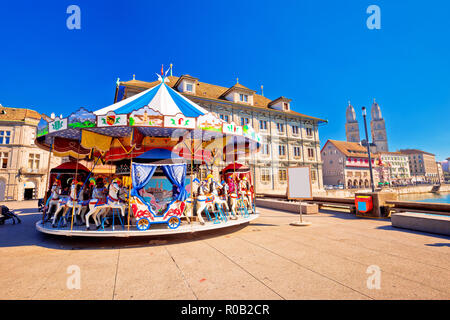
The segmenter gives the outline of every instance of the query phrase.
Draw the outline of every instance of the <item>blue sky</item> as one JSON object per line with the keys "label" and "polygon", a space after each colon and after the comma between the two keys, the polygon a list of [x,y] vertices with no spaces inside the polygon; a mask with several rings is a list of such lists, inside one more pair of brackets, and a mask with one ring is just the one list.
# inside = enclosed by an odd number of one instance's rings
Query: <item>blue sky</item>
{"label": "blue sky", "polygon": [[[292,99],[292,108],[299,112],[327,119],[330,123],[320,128],[321,145],[328,139],[345,140],[345,110],[349,99],[361,119],[361,106],[370,107],[374,97],[380,105],[386,121],[390,151],[402,148],[418,148],[436,154],[438,161],[450,157],[450,21],[448,17],[450,1],[353,0],[341,1],[148,1],[75,1],[3,1],[0,5],[0,102],[3,106],[32,108],[41,112],[66,114],[82,106],[91,109],[97,109],[113,103],[116,79],[129,80],[136,73],[136,79],[154,81],[162,65],[174,64],[174,75],[189,74],[204,82],[232,87],[238,77],[241,84],[258,91],[263,84],[265,96],[274,99],[282,95]],[[67,7],[73,3],[81,8],[81,30],[70,30],[66,27]],[[373,3],[381,8],[381,30],[368,30],[366,8]],[[361,135],[364,130],[360,121]]]}

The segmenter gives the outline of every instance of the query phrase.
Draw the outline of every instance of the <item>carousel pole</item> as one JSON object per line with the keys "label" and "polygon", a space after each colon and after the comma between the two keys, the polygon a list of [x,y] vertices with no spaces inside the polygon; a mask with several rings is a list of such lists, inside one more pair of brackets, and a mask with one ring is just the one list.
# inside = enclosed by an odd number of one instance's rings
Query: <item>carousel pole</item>
{"label": "carousel pole", "polygon": [[131,154],[129,171],[129,180],[128,199],[128,207],[127,226],[127,231],[129,231],[130,227],[131,206],[131,197],[132,179],[132,172],[133,156],[134,146],[132,146],[132,144],[134,136],[134,128],[131,133],[131,137],[130,144],[132,148],[131,150]]}
{"label": "carousel pole", "polygon": [[[191,140],[191,175],[191,196],[193,202],[194,196],[193,183],[193,178],[194,160],[194,141],[192,137]],[[192,204],[190,210],[191,208],[191,217],[194,217],[194,205]]]}
{"label": "carousel pole", "polygon": [[[51,156],[52,155],[54,139],[52,139],[52,141],[50,145],[49,156],[47,166],[47,173],[45,187],[44,206],[45,209],[46,205],[48,198],[48,191],[47,191],[49,179],[50,172],[50,168]],[[44,210],[42,217],[42,224],[44,224],[45,218],[46,210]]]}
{"label": "carousel pole", "polygon": [[[77,161],[75,174],[74,179],[75,181],[77,178],[78,172],[79,154],[81,143],[81,134],[80,132],[80,137],[78,149],[77,154]],[[72,208],[71,226],[71,232],[73,229],[73,225],[75,210],[75,205],[74,200],[76,203],[77,199],[73,199]]]}

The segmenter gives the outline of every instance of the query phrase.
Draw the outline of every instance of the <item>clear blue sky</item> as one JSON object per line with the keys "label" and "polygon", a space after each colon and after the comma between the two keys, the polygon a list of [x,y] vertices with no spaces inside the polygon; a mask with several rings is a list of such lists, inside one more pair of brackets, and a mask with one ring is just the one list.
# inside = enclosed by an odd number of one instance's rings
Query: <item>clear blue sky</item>
{"label": "clear blue sky", "polygon": [[[262,83],[266,97],[274,99],[282,95],[291,98],[293,110],[330,120],[328,124],[320,128],[322,146],[328,139],[345,139],[345,112],[348,99],[354,105],[360,120],[362,106],[370,107],[374,97],[379,103],[386,121],[390,149],[419,148],[436,154],[438,161],[450,157],[450,32],[450,1],[381,0],[327,1],[210,1],[74,1],[3,1],[0,5],[0,101],[4,106],[32,108],[48,114],[52,112],[66,114],[82,106],[92,109],[101,108],[113,102],[116,79],[129,80],[136,73],[136,79],[154,81],[162,65],[174,64],[174,75],[189,74],[204,82],[227,86],[233,85],[237,76],[241,84],[259,91]],[[366,26],[366,7],[376,3],[381,9],[381,30],[369,30]],[[67,6],[75,4],[81,8],[81,30],[70,30],[66,28]]]}

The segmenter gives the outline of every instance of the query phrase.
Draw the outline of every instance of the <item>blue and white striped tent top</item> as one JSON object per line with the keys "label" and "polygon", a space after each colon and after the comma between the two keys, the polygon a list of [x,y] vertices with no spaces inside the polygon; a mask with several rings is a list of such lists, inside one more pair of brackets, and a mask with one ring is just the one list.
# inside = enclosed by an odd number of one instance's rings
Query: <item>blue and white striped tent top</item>
{"label": "blue and white striped tent top", "polygon": [[116,114],[128,114],[145,106],[148,106],[154,110],[159,112],[163,115],[174,116],[180,113],[187,117],[197,117],[208,113],[208,111],[186,98],[182,95],[171,88],[164,82],[168,80],[166,77],[160,84],[154,87],[128,98],[107,107],[95,111],[94,114],[99,115],[104,115],[112,110]]}

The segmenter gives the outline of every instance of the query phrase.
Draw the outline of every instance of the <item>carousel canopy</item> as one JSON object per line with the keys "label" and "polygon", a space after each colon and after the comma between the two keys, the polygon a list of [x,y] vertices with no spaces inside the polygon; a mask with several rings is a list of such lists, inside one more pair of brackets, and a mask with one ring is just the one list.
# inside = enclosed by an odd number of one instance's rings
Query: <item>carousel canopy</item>
{"label": "carousel canopy", "polygon": [[162,81],[160,84],[141,93],[104,108],[95,111],[94,114],[99,115],[103,115],[113,110],[117,114],[121,114],[130,113],[143,107],[147,106],[155,112],[165,115],[170,115],[174,116],[178,114],[182,114],[186,117],[197,117],[209,112],[186,98],[168,86]]}
{"label": "carousel canopy", "polygon": [[[213,147],[219,149],[215,142],[220,142],[222,146],[227,146],[226,150],[232,150],[243,149],[246,154],[258,149],[261,142],[261,138],[250,125],[239,126],[234,123],[228,123],[185,97],[167,85],[168,78],[160,77],[160,84],[154,87],[104,108],[92,112],[82,107],[65,118],[57,117],[48,122],[43,119],[38,123],[36,145],[47,150],[51,149],[56,156],[70,156],[80,159],[93,159],[100,156],[106,161],[116,161],[127,158],[134,158],[154,148],[164,148],[174,151],[175,146],[183,144],[188,140],[205,142],[201,149],[206,150]],[[188,149],[192,158],[197,159],[197,149]]]}

